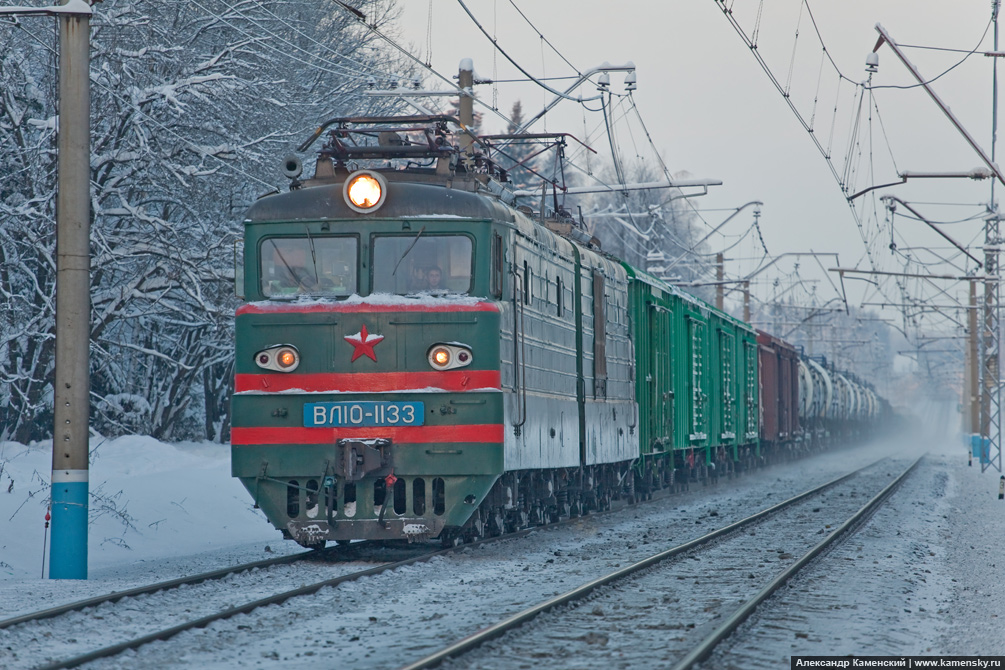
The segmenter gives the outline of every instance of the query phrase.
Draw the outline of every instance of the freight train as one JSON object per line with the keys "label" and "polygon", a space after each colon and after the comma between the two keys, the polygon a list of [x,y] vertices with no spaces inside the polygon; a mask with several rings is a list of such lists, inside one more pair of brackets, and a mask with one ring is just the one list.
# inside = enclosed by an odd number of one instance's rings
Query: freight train
{"label": "freight train", "polygon": [[865,430],[882,415],[882,402],[870,388],[659,279],[612,257],[558,203],[541,197],[539,210],[519,205],[485,139],[461,148],[455,118],[443,116],[332,119],[311,140],[328,131],[312,178],[300,179],[302,166],[293,155],[284,162],[291,189],[256,200],[244,219],[244,254],[236,273],[240,295],[247,301],[237,309],[235,388],[232,404],[232,471],[277,529],[307,548],[357,539],[438,539],[450,545],[607,508],[615,498],[642,499],[658,489],[729,475],[765,458],[822,443],[835,435]]}

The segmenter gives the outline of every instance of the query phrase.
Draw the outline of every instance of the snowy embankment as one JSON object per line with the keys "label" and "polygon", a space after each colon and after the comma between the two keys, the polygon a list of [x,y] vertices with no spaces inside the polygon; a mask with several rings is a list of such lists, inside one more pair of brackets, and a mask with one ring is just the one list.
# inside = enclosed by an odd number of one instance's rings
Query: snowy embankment
{"label": "snowy embankment", "polygon": [[[254,507],[242,485],[230,475],[230,446],[207,442],[167,444],[148,437],[131,436],[114,439],[92,438],[90,468],[89,576],[104,581],[102,591],[121,589],[130,581],[155,581],[197,571],[201,562],[206,569],[267,557],[266,544],[277,551],[297,550],[296,544],[290,547]],[[23,583],[42,576],[43,558],[48,566],[44,520],[50,491],[51,441],[28,446],[0,441],[0,616],[14,609],[7,600],[14,582]],[[206,560],[193,563],[192,558],[204,554]],[[185,558],[176,567],[172,560]]]}

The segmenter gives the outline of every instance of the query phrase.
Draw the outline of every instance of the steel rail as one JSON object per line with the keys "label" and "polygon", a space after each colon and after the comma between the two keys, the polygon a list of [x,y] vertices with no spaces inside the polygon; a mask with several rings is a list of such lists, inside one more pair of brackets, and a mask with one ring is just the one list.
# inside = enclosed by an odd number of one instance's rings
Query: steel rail
{"label": "steel rail", "polygon": [[[470,547],[521,537],[541,529],[565,524],[579,520],[580,517],[571,517],[562,521],[529,528],[495,537],[484,538],[471,543],[429,552],[396,562],[392,562],[309,585],[237,606],[137,638],[89,652],[75,657],[38,666],[33,670],[58,670],[77,667],[101,658],[111,657],[131,649],[136,649],[151,642],[166,640],[188,630],[203,628],[211,623],[273,604],[279,604],[296,597],[313,594],[326,587],[331,587],[416,563],[425,562],[437,557],[459,552]],[[102,602],[140,593],[123,592],[111,595],[115,598],[94,599]],[[247,564],[247,568],[259,567],[259,563],[277,562],[282,559],[269,559],[253,564]],[[145,593],[160,590],[151,586],[133,590]],[[617,511],[621,507],[591,514],[593,516],[600,516]],[[212,575],[220,574],[217,578],[230,574],[222,570],[205,574]],[[81,601],[81,607],[71,609],[80,609],[93,605],[88,601]],[[315,552],[305,552],[293,556],[309,556]],[[48,616],[55,616],[64,612],[56,612]],[[68,605],[64,611],[72,611]],[[179,580],[163,583],[170,584]],[[349,547],[337,547],[344,550]]]}
{"label": "steel rail", "polygon": [[151,642],[166,640],[188,630],[203,628],[213,622],[250,612],[261,607],[282,603],[289,599],[304,595],[310,595],[326,587],[334,586],[416,563],[427,561],[436,556],[459,550],[461,547],[431,552],[400,561],[389,563],[305,586],[237,606],[137,638],[89,652],[72,658],[39,666],[34,670],[58,670],[77,667],[95,660],[116,655],[128,650],[138,648]]}
{"label": "steel rail", "polygon": [[0,630],[19,624],[54,617],[70,612],[98,606],[107,602],[115,602],[127,597],[133,597],[173,589],[185,585],[192,585],[223,578],[229,575],[272,566],[292,563],[333,552],[331,548],[322,552],[309,551],[242,564],[185,577],[181,577],[153,584],[93,597],[14,617],[0,621]]}
{"label": "steel rail", "polygon": [[794,504],[834,486],[875,465],[884,459],[880,460],[806,491],[745,518],[693,540],[654,555],[573,589],[522,611],[504,620],[476,632],[416,662],[404,666],[399,670],[421,670],[435,667],[447,660],[467,652],[516,628],[539,615],[556,607],[583,599],[599,588],[729,534],[789,507]]}
{"label": "steel rail", "polygon": [[[348,546],[330,548],[319,552],[311,551],[249,563],[149,585],[74,602],[0,621],[0,629],[16,625],[58,616],[69,612],[87,609],[108,602],[116,602],[124,598],[145,595],[186,585],[196,584],[259,568],[305,560],[314,556],[346,551]],[[310,595],[310,587],[303,587],[295,593],[272,596],[283,600],[265,599],[246,604],[246,608],[229,610],[172,628],[60,662],[54,662],[41,668],[71,668],[97,659],[114,655],[128,649],[134,649],[151,641],[167,639],[185,630],[204,626],[211,622],[300,595]],[[386,570],[407,565],[409,561],[427,560],[436,556],[448,554],[470,546],[521,537],[538,529],[569,523],[581,517],[574,517],[554,523],[528,528],[496,537],[486,538],[440,551],[432,552],[397,563],[391,563],[366,571],[342,576],[316,586],[318,590],[327,585],[334,585]],[[625,507],[620,505],[611,509],[592,512],[590,516],[602,516],[619,511]],[[350,545],[354,549],[371,543],[363,542]],[[661,500],[666,496],[656,495],[651,502]]]}
{"label": "steel rail", "polygon": [[777,576],[757,594],[741,606],[725,621],[671,668],[671,670],[688,670],[701,661],[706,660],[716,646],[742,624],[756,608],[760,604],[802,569],[814,558],[845,534],[867,515],[875,511],[916,467],[924,457],[924,453],[892,482],[878,493],[853,515],[797,561]]}
{"label": "steel rail", "polygon": [[[435,551],[305,586],[251,602],[137,638],[89,652],[75,657],[38,666],[34,670],[59,670],[77,667],[101,658],[107,658],[158,640],[166,640],[184,631],[205,627],[210,623],[304,595],[310,595],[328,586],[334,586],[416,563],[425,562],[437,557],[459,552],[466,548],[524,536],[539,530],[578,521],[581,517],[571,517],[557,522],[532,527],[495,537],[484,538],[470,543]],[[252,569],[304,559],[316,554],[312,551],[242,565],[169,581],[85,600],[0,622],[7,626],[56,616],[64,613],[88,608],[104,602],[114,602],[126,597],[146,594],[190,583],[197,583]],[[885,459],[880,459],[871,464],[798,495],[758,514],[709,534],[682,547],[682,551],[714,538],[745,523],[839,483]],[[627,505],[590,513],[590,516],[601,517],[625,509]],[[651,500],[642,502],[657,502],[668,496],[661,490]],[[336,551],[349,547],[335,547]]]}

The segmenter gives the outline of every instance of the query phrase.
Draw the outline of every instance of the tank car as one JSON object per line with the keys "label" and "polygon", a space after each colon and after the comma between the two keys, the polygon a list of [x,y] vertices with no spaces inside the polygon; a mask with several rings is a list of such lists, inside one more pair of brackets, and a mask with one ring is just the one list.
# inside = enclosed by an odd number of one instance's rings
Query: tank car
{"label": "tank car", "polygon": [[801,423],[806,438],[812,446],[825,445],[829,437],[829,433],[834,391],[831,375],[821,362],[808,357],[801,357],[800,362]]}
{"label": "tank car", "polygon": [[849,372],[835,370],[823,356],[802,356],[798,362],[799,388],[799,414],[803,429],[804,438],[813,446],[821,446],[835,440],[846,441],[866,434],[882,422],[887,413],[884,409],[885,403],[868,384]]}

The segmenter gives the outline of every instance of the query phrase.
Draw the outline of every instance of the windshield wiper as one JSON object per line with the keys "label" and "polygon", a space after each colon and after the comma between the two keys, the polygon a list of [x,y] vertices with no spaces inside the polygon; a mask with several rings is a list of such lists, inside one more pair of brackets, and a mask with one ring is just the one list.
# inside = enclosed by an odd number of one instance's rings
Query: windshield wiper
{"label": "windshield wiper", "polygon": [[392,276],[395,276],[397,270],[400,264],[416,244],[422,234],[425,230],[425,226],[423,225],[418,232],[413,240],[409,246],[398,260],[392,272]]}
{"label": "windshield wiper", "polygon": [[316,286],[320,284],[320,281],[316,264],[316,255],[315,246],[311,235],[308,227],[306,225],[305,228],[309,242],[310,249],[312,258],[312,263],[315,279]]}

